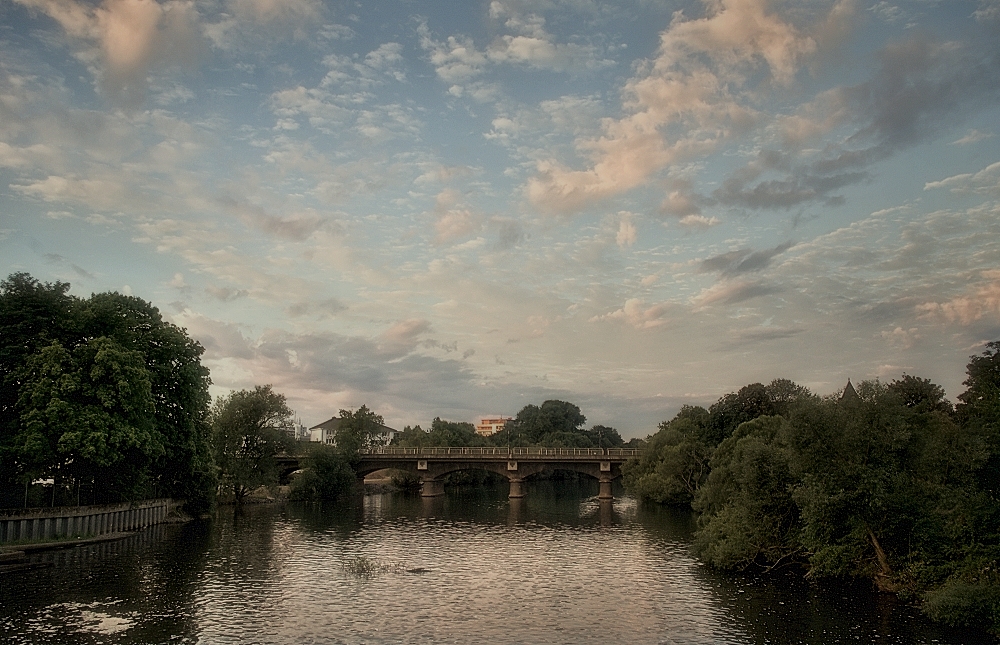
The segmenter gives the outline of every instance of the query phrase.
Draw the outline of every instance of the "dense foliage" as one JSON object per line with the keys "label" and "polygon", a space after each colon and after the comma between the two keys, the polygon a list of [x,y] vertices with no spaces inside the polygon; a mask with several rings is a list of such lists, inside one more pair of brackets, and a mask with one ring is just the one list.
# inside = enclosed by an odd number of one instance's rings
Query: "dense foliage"
{"label": "dense foliage", "polygon": [[217,399],[210,412],[209,420],[212,431],[212,452],[219,471],[221,483],[232,493],[237,503],[241,503],[249,493],[262,486],[271,486],[278,482],[277,456],[292,449],[294,442],[287,430],[292,425],[292,412],[288,407],[284,396],[273,391],[271,386],[257,386],[252,390],[233,391],[228,395]]}
{"label": "dense foliage", "polygon": [[414,427],[406,426],[393,440],[392,445],[407,447],[427,447],[450,446],[458,447],[481,446],[489,445],[486,438],[476,433],[474,424],[466,422],[454,422],[442,420],[439,416],[432,421],[430,431],[425,431],[418,425]]}
{"label": "dense foliage", "polygon": [[209,449],[207,419],[209,372],[199,363],[203,348],[178,327],[162,320],[158,309],[141,299],[116,293],[95,294],[86,300],[68,295],[69,283],[41,283],[24,273],[16,273],[0,283],[0,487],[10,491],[37,479],[51,478],[64,485],[89,487],[92,499],[115,501],[162,495],[188,499],[191,511],[205,510],[215,487],[215,474]]}
{"label": "dense foliage", "polygon": [[339,414],[340,422],[336,431],[336,445],[341,454],[352,462],[356,460],[361,450],[378,444],[385,441],[380,438],[384,429],[384,421],[383,417],[369,409],[365,404],[356,410],[341,409]]}
{"label": "dense foliage", "polygon": [[413,447],[453,446],[457,447],[478,446],[510,446],[525,447],[534,446],[553,447],[606,448],[623,446],[624,442],[616,429],[598,424],[588,430],[583,427],[586,420],[579,407],[571,403],[557,400],[547,400],[540,406],[530,404],[521,409],[515,418],[509,421],[501,432],[488,437],[478,435],[473,424],[465,422],[453,422],[435,418],[432,422],[430,430],[425,431],[419,425],[412,428],[408,426],[393,439],[393,445]]}
{"label": "dense foliage", "polygon": [[650,438],[640,457],[623,468],[626,487],[636,496],[659,503],[688,504],[700,515],[695,547],[702,559],[718,568],[769,570],[786,566],[802,567],[808,577],[866,578],[881,589],[921,601],[926,614],[953,625],[978,625],[1000,635],[1000,479],[1000,343],[989,343],[983,355],[972,358],[957,409],[945,399],[943,388],[910,374],[886,384],[875,380],[848,387],[838,396],[820,398],[786,380],[750,385],[722,398],[708,409],[686,406]]}
{"label": "dense foliage", "polygon": [[342,452],[333,446],[322,444],[313,444],[308,446],[306,455],[302,463],[303,469],[292,482],[290,495],[292,499],[309,501],[334,500],[344,497],[352,491],[357,481],[357,477],[348,460]]}

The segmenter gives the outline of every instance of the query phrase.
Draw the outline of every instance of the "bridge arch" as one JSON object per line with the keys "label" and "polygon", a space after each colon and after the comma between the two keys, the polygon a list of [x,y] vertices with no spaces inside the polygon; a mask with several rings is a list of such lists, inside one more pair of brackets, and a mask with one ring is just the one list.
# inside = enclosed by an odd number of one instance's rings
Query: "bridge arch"
{"label": "bridge arch", "polygon": [[[634,449],[594,449],[525,447],[511,448],[487,447],[450,447],[410,448],[389,446],[365,449],[353,466],[359,479],[379,470],[392,469],[411,474],[421,479],[422,496],[432,497],[444,494],[443,477],[450,473],[466,470],[483,470],[501,475],[510,483],[510,498],[524,497],[523,481],[547,470],[565,470],[593,477],[599,481],[599,499],[612,500],[612,482],[621,476],[621,465],[627,460],[638,455]],[[290,461],[298,458],[286,458]]]}

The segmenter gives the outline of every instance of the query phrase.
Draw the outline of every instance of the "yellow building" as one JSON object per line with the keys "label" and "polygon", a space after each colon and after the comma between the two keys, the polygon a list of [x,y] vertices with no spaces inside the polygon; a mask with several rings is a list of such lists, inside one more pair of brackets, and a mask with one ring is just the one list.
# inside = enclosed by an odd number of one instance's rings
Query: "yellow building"
{"label": "yellow building", "polygon": [[513,419],[510,417],[501,417],[482,418],[475,428],[477,434],[484,436],[490,436],[502,431],[507,422]]}

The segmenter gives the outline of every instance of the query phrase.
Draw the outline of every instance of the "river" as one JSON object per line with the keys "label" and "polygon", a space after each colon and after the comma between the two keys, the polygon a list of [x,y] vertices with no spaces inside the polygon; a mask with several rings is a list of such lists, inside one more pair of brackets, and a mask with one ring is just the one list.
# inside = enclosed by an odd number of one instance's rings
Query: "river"
{"label": "river", "polygon": [[114,542],[35,554],[51,566],[0,578],[0,636],[4,643],[191,643],[214,644],[455,643],[677,644],[810,643],[988,643],[981,635],[946,630],[926,622],[912,607],[861,588],[815,588],[793,577],[764,581],[721,575],[700,565],[690,553],[691,514],[640,505],[624,496],[609,504],[596,501],[596,483],[530,483],[524,500],[507,500],[505,487],[456,490],[434,500],[397,494],[368,495],[340,505],[256,505],[239,514],[224,506],[213,521],[155,527],[138,536]]}

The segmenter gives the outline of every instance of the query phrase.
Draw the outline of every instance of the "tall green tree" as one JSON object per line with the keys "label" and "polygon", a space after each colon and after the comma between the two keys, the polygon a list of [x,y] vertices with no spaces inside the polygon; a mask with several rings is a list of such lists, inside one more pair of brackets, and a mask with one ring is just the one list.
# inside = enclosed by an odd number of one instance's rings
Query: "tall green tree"
{"label": "tall green tree", "polygon": [[19,450],[14,448],[22,425],[18,403],[25,376],[24,367],[30,357],[55,341],[70,346],[79,335],[74,310],[76,300],[68,295],[69,283],[42,283],[25,273],[14,273],[0,283],[0,485],[24,484],[24,479],[30,479],[38,469],[38,459],[33,458],[30,467],[18,459]]}
{"label": "tall green tree", "polygon": [[510,443],[515,446],[578,447],[592,447],[592,441],[583,426],[586,420],[579,407],[571,403],[558,400],[546,400],[541,406],[527,405],[519,411],[516,417],[507,423],[504,431],[491,437],[497,445]]}
{"label": "tall green tree", "polygon": [[432,445],[430,439],[429,432],[423,430],[421,426],[417,425],[412,427],[408,425],[395,436],[391,442],[393,446],[410,447],[420,447]]}
{"label": "tall green tree", "polygon": [[231,491],[238,504],[242,503],[248,494],[259,487],[276,484],[279,477],[275,456],[292,448],[294,442],[285,429],[292,424],[292,414],[283,395],[275,392],[269,384],[249,390],[232,391],[229,395],[217,399],[211,410],[212,450],[222,483]]}
{"label": "tall green tree", "polygon": [[[980,459],[973,461],[973,468],[969,469],[975,485],[968,494],[957,499],[966,502],[958,507],[965,512],[957,513],[951,561],[939,568],[946,576],[939,586],[928,591],[924,597],[923,610],[934,619],[953,625],[984,626],[995,636],[1000,636],[1000,340],[986,343],[985,350],[979,355],[971,357],[967,367],[966,391],[960,395],[956,411],[962,434],[957,444],[978,442]],[[952,470],[960,473],[964,470],[960,461]],[[976,456],[976,450],[965,449],[967,455]]]}
{"label": "tall green tree", "polygon": [[189,500],[190,511],[204,510],[216,486],[215,471],[210,450],[207,415],[211,400],[208,390],[210,383],[209,371],[199,362],[204,349],[180,328],[163,320],[158,310],[140,298],[114,293],[97,294],[80,303],[78,316],[84,329],[113,339],[123,347],[141,353],[150,380],[153,399],[153,431],[159,438],[164,450],[150,466],[150,476],[154,479],[161,494]]}
{"label": "tall green tree", "polygon": [[978,474],[981,486],[988,492],[994,500],[1000,500],[1000,341],[993,341],[986,344],[986,348],[980,355],[971,357],[967,367],[966,391],[958,397],[957,413],[961,424],[967,431],[978,434],[986,443],[989,453],[989,457]]}
{"label": "tall green tree", "polygon": [[105,489],[117,490],[132,500],[142,495],[149,476],[149,465],[163,453],[163,445],[153,427],[153,400],[149,376],[140,353],[124,349],[111,339],[100,337],[78,346],[71,352],[56,341],[29,357],[21,373],[21,385],[18,406],[21,425],[15,440],[16,459],[28,473],[55,477],[66,476]]}
{"label": "tall green tree", "polygon": [[743,423],[715,449],[711,461],[711,472],[704,485],[696,493],[694,508],[701,513],[695,546],[703,560],[721,568],[742,569],[757,567],[769,570],[784,564],[794,564],[804,551],[799,540],[799,511],[791,496],[796,480],[786,442],[788,421],[780,416],[763,416]]}
{"label": "tall green tree", "polygon": [[379,436],[383,433],[384,418],[363,405],[356,410],[340,409],[340,421],[336,431],[336,445],[339,451],[352,462],[356,460],[362,450],[376,445]]}
{"label": "tall green tree", "polygon": [[659,424],[659,431],[648,439],[639,458],[623,467],[624,481],[627,490],[641,498],[665,504],[686,505],[692,502],[698,490],[706,481],[712,468],[711,461],[716,447],[730,437],[740,425],[763,416],[786,415],[798,407],[818,400],[809,390],[787,379],[775,379],[768,385],[754,383],[723,396],[707,410],[699,406],[683,406],[673,420]]}
{"label": "tall green tree", "polygon": [[[116,293],[96,294],[85,300],[68,295],[68,283],[41,283],[25,273],[17,273],[0,283],[0,486],[17,484],[56,470],[71,477],[84,478],[84,456],[66,457],[70,444],[96,456],[100,453],[94,442],[62,440],[63,452],[44,452],[39,436],[60,436],[66,419],[89,420],[89,429],[69,436],[95,438],[103,433],[92,429],[105,427],[109,437],[130,435],[123,428],[135,429],[142,447],[133,446],[120,456],[128,462],[124,467],[108,466],[102,474],[90,476],[107,494],[131,498],[137,495],[166,495],[188,500],[190,510],[203,511],[215,490],[214,469],[208,443],[209,374],[199,362],[203,349],[181,329],[162,320],[157,309],[141,299]],[[107,406],[110,383],[98,386],[99,379],[109,379],[116,371],[135,375],[134,386],[146,383],[151,399],[137,417],[139,407],[127,405],[129,387],[121,380],[117,386],[121,402]],[[113,449],[98,460],[116,464]],[[95,414],[94,397],[103,401],[101,415]],[[129,443],[111,439],[106,445],[120,447]],[[30,444],[42,452],[28,454],[24,448]],[[62,415],[44,413],[62,406]]]}
{"label": "tall green tree", "polygon": [[659,424],[659,431],[648,439],[637,458],[623,465],[623,479],[626,489],[632,494],[640,498],[662,504],[679,505],[689,505],[697,492],[707,479],[710,472],[710,461],[715,447],[709,443],[708,411],[698,406],[683,406],[674,419]]}
{"label": "tall green tree", "polygon": [[477,434],[473,424],[466,422],[452,422],[436,417],[432,421],[429,437],[431,446],[452,446],[461,447],[486,445],[485,438]]}
{"label": "tall green tree", "polygon": [[357,476],[344,455],[334,446],[323,444],[310,445],[303,461],[303,469],[291,483],[291,499],[316,501],[340,499],[350,493],[354,488],[357,481]]}
{"label": "tall green tree", "polygon": [[587,433],[591,443],[590,447],[605,448],[618,448],[624,445],[624,441],[617,429],[612,427],[598,424],[593,426]]}

